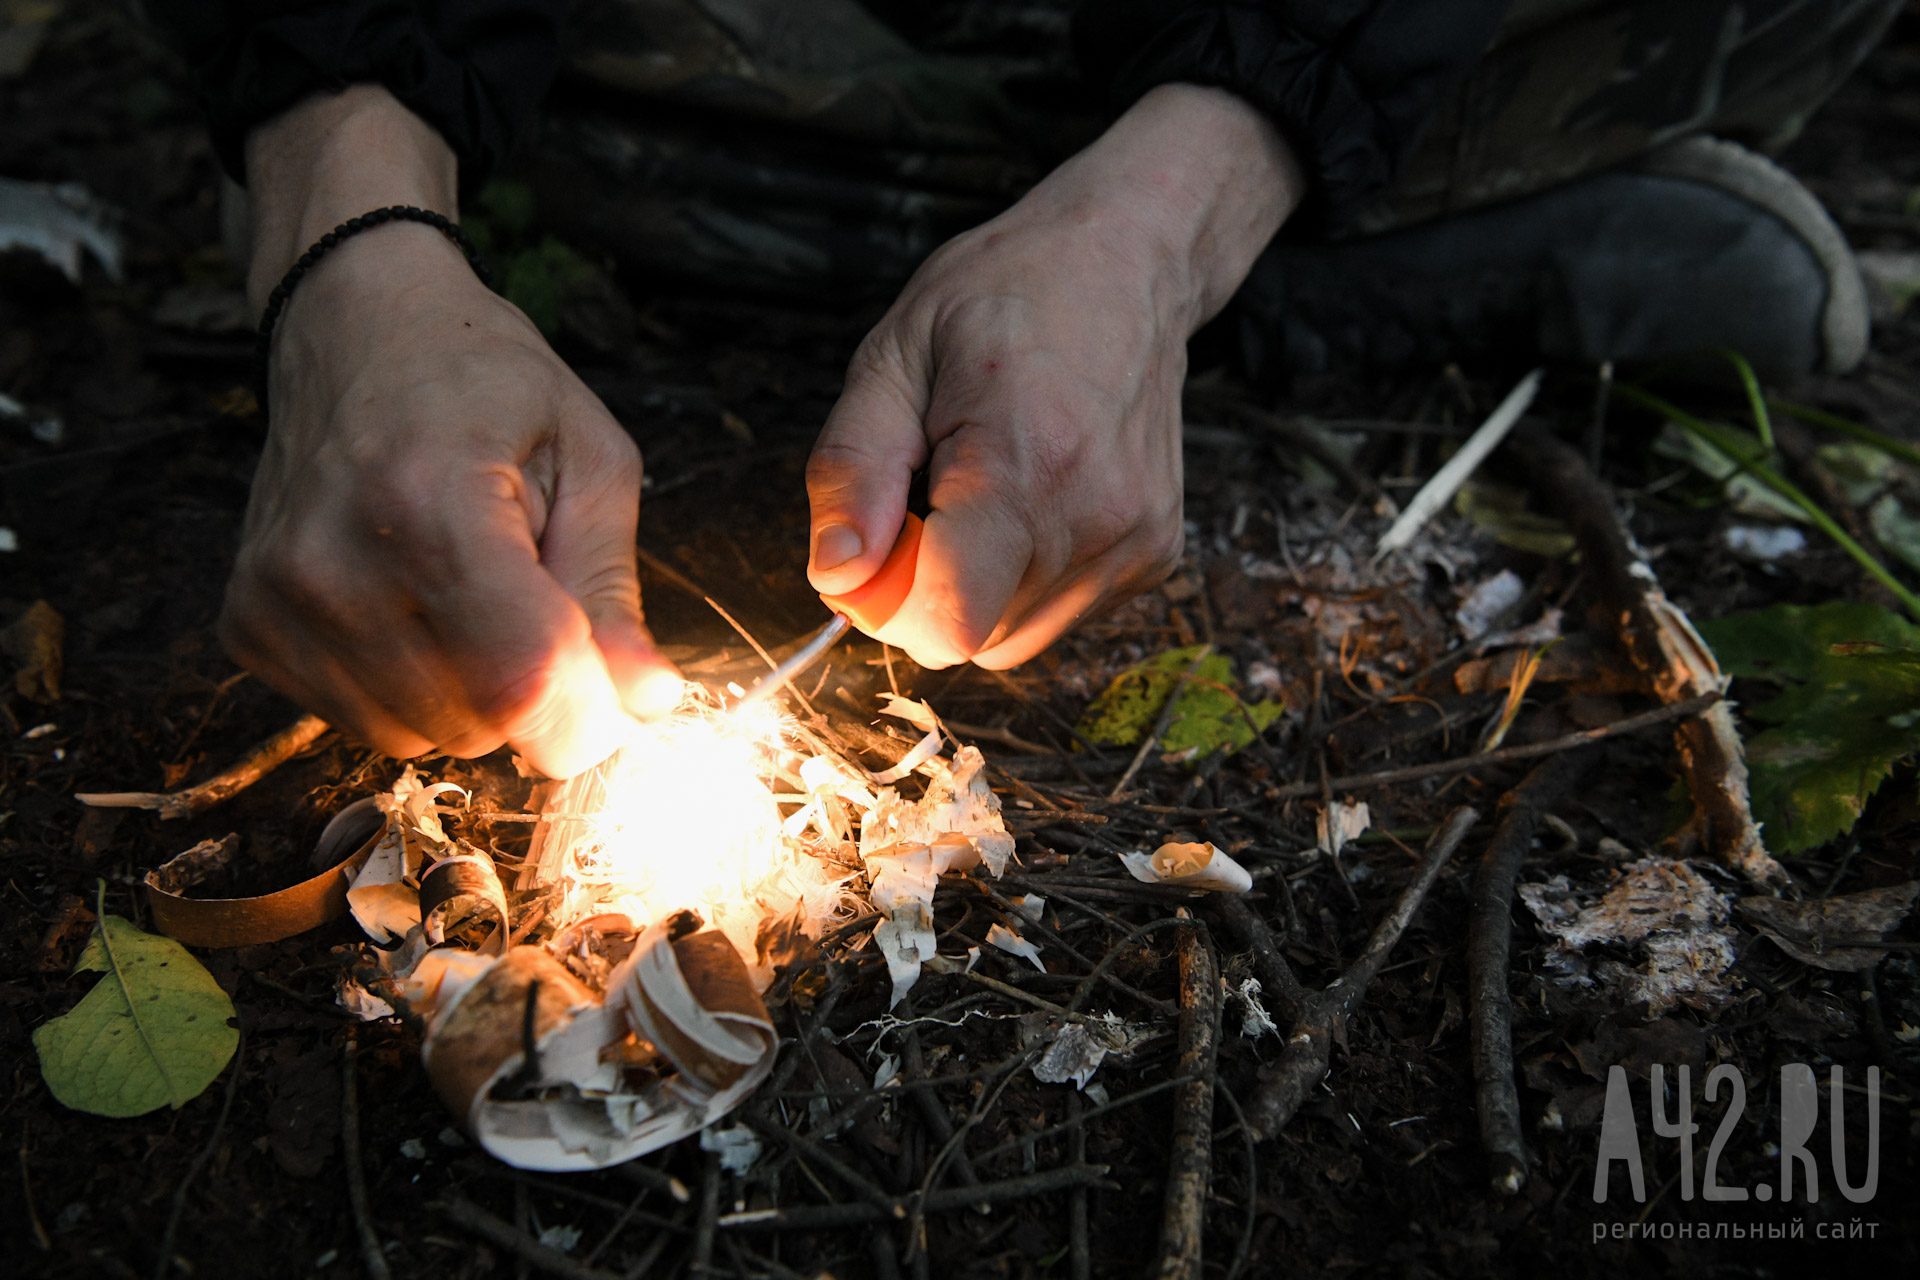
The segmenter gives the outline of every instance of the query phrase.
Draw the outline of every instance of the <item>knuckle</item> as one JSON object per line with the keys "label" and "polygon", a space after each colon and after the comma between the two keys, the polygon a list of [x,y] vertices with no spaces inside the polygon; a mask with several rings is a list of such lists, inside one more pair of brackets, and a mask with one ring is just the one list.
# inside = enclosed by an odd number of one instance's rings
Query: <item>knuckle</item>
{"label": "knuckle", "polygon": [[805,483],[809,493],[819,496],[832,495],[848,487],[866,460],[865,451],[852,441],[844,438],[823,439],[816,444],[807,461],[805,472]]}

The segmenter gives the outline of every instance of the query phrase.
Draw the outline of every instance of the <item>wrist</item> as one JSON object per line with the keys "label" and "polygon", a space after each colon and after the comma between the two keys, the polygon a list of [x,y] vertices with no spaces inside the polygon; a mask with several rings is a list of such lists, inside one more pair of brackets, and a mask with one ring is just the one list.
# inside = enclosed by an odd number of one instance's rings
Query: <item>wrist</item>
{"label": "wrist", "polygon": [[1151,89],[1092,146],[1071,161],[1097,189],[1096,200],[1116,211],[1142,253],[1165,278],[1165,295],[1192,332],[1219,311],[1238,288],[1256,259],[1305,194],[1305,175],[1289,144],[1269,120],[1245,100],[1225,90],[1172,83]]}
{"label": "wrist", "polygon": [[[400,204],[430,209],[457,219],[457,159],[441,136],[382,87],[356,84],[339,93],[313,96],[255,130],[247,140],[252,249],[248,273],[248,297],[257,310],[301,252],[340,223],[378,207]],[[433,229],[407,224],[390,224],[362,232],[355,241],[437,241],[458,260],[460,254]]]}

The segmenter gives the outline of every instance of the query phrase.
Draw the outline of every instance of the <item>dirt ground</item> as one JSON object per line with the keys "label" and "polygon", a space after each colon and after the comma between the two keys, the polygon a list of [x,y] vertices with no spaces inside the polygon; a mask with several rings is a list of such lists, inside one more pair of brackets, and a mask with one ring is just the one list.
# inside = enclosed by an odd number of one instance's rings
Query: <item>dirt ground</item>
{"label": "dirt ground", "polygon": [[[1521,765],[1369,791],[1376,834],[1348,850],[1345,875],[1313,852],[1316,804],[1266,798],[1279,785],[1459,755],[1502,696],[1419,678],[1457,644],[1450,615],[1464,587],[1511,567],[1536,603],[1565,602],[1569,630],[1605,640],[1576,567],[1510,548],[1451,513],[1433,532],[1454,570],[1364,580],[1365,551],[1386,521],[1348,487],[1301,479],[1296,453],[1252,418],[1221,339],[1197,342],[1188,459],[1189,562],[1173,582],[1002,681],[973,670],[894,672],[994,760],[1031,888],[1090,906],[1061,916],[1046,975],[989,950],[980,970],[1001,988],[928,974],[912,1008],[938,1019],[884,1043],[885,973],[856,955],[835,955],[776,984],[775,1012],[804,1059],[755,1114],[776,1128],[847,1103],[838,1134],[779,1145],[738,1180],[689,1141],[646,1161],[688,1190],[630,1171],[520,1176],[465,1142],[420,1069],[418,1033],[396,1020],[356,1025],[331,1003],[346,950],[362,941],[349,920],[276,944],[201,954],[237,1007],[244,1047],[214,1087],[181,1109],[116,1121],[64,1109],[47,1093],[29,1037],[79,1000],[91,979],[70,976],[102,880],[109,909],[146,924],[143,873],[198,840],[240,832],[245,855],[221,893],[257,893],[304,879],[317,831],[344,803],[390,783],[400,767],[334,735],[223,807],[185,821],[80,807],[74,792],[170,787],[206,778],[300,713],[226,659],[212,631],[263,428],[247,388],[251,338],[185,312],[234,286],[219,244],[216,171],[177,66],[113,4],[70,2],[28,73],[0,84],[0,175],[81,183],[121,214],[127,278],[74,287],[21,253],[0,257],[0,390],[65,424],[57,443],[0,423],[4,519],[20,546],[0,555],[0,626],[45,599],[67,620],[59,701],[0,692],[0,1045],[11,1074],[0,1116],[8,1275],[165,1275],[164,1237],[181,1275],[352,1274],[363,1270],[340,1127],[344,1045],[358,1041],[359,1159],[392,1273],[402,1276],[576,1275],[1099,1276],[1142,1274],[1157,1250],[1174,1112],[1176,963],[1168,900],[1132,888],[1112,854],[1172,837],[1215,840],[1257,873],[1253,904],[1310,990],[1348,966],[1409,879],[1415,849],[1461,803],[1484,815],[1336,1042],[1330,1075],[1281,1135],[1254,1147],[1235,1121],[1280,1045],[1241,1033],[1246,1007],[1229,1000],[1221,1040],[1206,1247],[1209,1275],[1792,1274],[1920,1260],[1916,1164],[1920,978],[1910,940],[1867,978],[1807,967],[1740,925],[1731,996],[1713,1008],[1651,1012],[1608,985],[1561,982],[1544,936],[1516,904],[1511,989],[1531,1176],[1517,1196],[1492,1192],[1476,1122],[1464,955],[1472,871]],[[637,340],[615,353],[574,352],[584,376],[643,444],[650,476],[640,521],[649,615],[659,639],[685,660],[743,646],[676,578],[692,579],[769,642],[794,638],[820,621],[805,575],[803,461],[854,344],[874,317],[634,289]],[[1650,1136],[1643,1083],[1649,1064],[1737,1065],[1753,1092],[1721,1155],[1721,1181],[1744,1188],[1773,1180],[1781,1063],[1883,1071],[1877,1196],[1857,1205],[1833,1189],[1821,1127],[1822,1197],[1815,1205],[1682,1201],[1671,1141]],[[1123,803],[1103,802],[1132,752],[1076,753],[1066,727],[1126,664],[1202,638],[1289,709],[1259,745],[1199,773],[1152,759]],[[1786,155],[1862,247],[1920,249],[1920,15],[1912,16]],[[1695,618],[1771,603],[1877,598],[1849,559],[1819,542],[1784,564],[1755,565],[1721,549],[1726,512],[1663,499],[1649,418],[1614,407],[1603,462],[1671,596]],[[1286,419],[1426,425],[1369,432],[1352,467],[1403,499],[1520,370],[1476,369],[1394,382],[1314,379],[1258,406]],[[1655,850],[1673,824],[1674,751],[1661,732],[1613,739],[1526,858],[1522,881],[1600,885],[1624,858]],[[1095,1078],[1120,1105],[1056,1132],[1089,1104],[1016,1068],[1037,1007],[1065,1000],[1107,951],[1118,979],[1092,999],[1152,1033]],[[920,1187],[947,1130],[965,1122],[980,1182],[1039,1177],[1030,1192],[909,1222],[807,1219],[780,1231],[714,1230],[716,1212],[843,1203]],[[1920,880],[1920,816],[1909,766],[1883,788],[1853,837],[1790,861],[1811,895]],[[1920,443],[1920,317],[1883,325],[1863,369],[1800,396]],[[1592,1197],[1609,1065],[1636,1080],[1648,1199]],[[1553,689],[1530,699],[1509,741],[1539,741],[1645,707],[1635,694]],[[1592,411],[1591,370],[1554,370],[1538,413],[1583,448]],[[852,650],[820,678],[842,718],[871,718],[872,650]],[[956,884],[942,889],[939,930],[965,944],[998,916],[980,892]],[[426,765],[512,806],[525,792],[504,758]],[[581,1232],[569,1253],[527,1256],[457,1219],[476,1205],[521,1242]],[[880,1052],[905,1053],[915,1098],[869,1099]],[[1253,971],[1244,945],[1202,908],[1230,987]],[[1091,1184],[1042,1186],[1050,1169],[1104,1165]],[[1863,1095],[1848,1097],[1853,1152],[1865,1151]],[[1700,1144],[1711,1141],[1724,1109],[1702,1103]],[[1732,894],[1737,878],[1708,866],[1700,875]]]}

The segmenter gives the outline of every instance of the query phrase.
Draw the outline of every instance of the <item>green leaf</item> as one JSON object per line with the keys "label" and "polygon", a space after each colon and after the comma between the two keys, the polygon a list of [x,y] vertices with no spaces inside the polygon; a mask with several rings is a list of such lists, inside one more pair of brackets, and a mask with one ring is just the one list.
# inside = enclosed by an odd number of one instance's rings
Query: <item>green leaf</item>
{"label": "green leaf", "polygon": [[1863,603],[1836,602],[1814,606],[1780,605],[1696,623],[1725,673],[1737,678],[1762,679],[1776,683],[1810,681],[1834,644],[1866,641],[1897,648],[1920,647],[1920,627],[1879,606]]}
{"label": "green leaf", "polygon": [[[1230,753],[1245,746],[1282,714],[1284,706],[1274,701],[1243,702],[1236,690],[1229,657],[1212,653],[1201,660],[1180,697],[1159,744],[1162,751],[1175,752],[1191,749],[1196,760],[1222,749]],[[1089,741],[1106,746],[1134,746],[1152,730],[1180,678],[1193,664],[1201,645],[1166,651],[1121,673],[1087,709],[1077,728]]]}
{"label": "green leaf", "polygon": [[74,971],[99,971],[105,975],[70,1012],[39,1027],[33,1037],[44,1079],[56,1099],[69,1108],[112,1117],[138,1116],[168,1104],[177,1109],[205,1090],[232,1058],[238,1039],[232,1002],[207,971],[178,941],[142,932],[127,920],[103,913]]}
{"label": "green leaf", "polygon": [[1810,850],[1851,829],[1873,794],[1899,760],[1920,749],[1920,628],[1875,605],[1835,603],[1818,606],[1779,606],[1704,622],[1698,626],[1725,671],[1739,678],[1770,681],[1783,687],[1779,696],[1742,708],[1748,720],[1769,727],[1746,741],[1753,809],[1776,853]]}

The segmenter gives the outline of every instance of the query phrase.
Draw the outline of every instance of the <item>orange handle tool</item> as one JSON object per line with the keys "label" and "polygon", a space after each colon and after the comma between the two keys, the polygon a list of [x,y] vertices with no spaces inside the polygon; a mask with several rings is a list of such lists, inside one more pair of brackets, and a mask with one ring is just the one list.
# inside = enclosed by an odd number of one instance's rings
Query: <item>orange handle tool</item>
{"label": "orange handle tool", "polygon": [[872,634],[893,617],[912,589],[924,526],[921,518],[909,512],[893,547],[880,567],[866,583],[842,595],[822,595],[821,600],[834,612],[844,614],[863,631]]}

